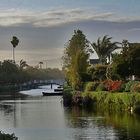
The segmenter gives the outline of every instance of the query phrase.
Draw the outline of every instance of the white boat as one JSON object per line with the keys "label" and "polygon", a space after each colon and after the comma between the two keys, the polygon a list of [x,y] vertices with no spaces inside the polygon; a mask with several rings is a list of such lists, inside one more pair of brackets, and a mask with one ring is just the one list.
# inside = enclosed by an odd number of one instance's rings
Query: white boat
{"label": "white boat", "polygon": [[63,92],[42,92],[43,96],[58,96],[63,94]]}
{"label": "white boat", "polygon": [[42,92],[43,96],[56,96],[64,94],[63,93],[63,87],[61,86],[59,86],[56,88],[52,91],[53,90],[49,91],[44,91]]}

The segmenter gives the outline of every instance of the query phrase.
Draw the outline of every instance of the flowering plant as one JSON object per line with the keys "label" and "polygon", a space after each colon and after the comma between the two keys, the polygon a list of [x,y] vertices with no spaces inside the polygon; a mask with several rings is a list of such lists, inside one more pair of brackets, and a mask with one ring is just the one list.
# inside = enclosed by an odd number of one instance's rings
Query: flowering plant
{"label": "flowering plant", "polygon": [[116,80],[116,81],[109,80],[105,80],[103,83],[108,91],[119,91],[121,89],[121,85],[124,83],[120,80],[121,81]]}
{"label": "flowering plant", "polygon": [[76,104],[81,104],[82,102],[83,97],[82,96],[80,91],[76,91],[73,96],[72,99],[73,103]]}

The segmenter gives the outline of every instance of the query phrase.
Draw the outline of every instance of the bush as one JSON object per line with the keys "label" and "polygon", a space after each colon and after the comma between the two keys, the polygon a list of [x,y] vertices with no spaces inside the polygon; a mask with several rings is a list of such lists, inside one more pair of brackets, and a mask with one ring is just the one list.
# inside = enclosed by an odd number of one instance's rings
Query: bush
{"label": "bush", "polygon": [[101,83],[97,86],[96,91],[106,91],[107,90],[104,84],[102,83]]}
{"label": "bush", "polygon": [[87,73],[81,73],[81,78],[82,82],[87,82],[92,80],[91,77],[91,75]]}
{"label": "bush", "polygon": [[71,87],[64,87],[63,96],[63,102],[65,106],[67,106],[71,105],[72,101],[72,99],[73,91]]}
{"label": "bush", "polygon": [[112,82],[111,91],[120,91],[121,90],[121,86],[123,82],[121,81],[114,81]]}
{"label": "bush", "polygon": [[107,91],[111,91],[112,82],[114,81],[110,80],[106,80],[102,82],[104,83],[103,84],[107,90]]}
{"label": "bush", "polygon": [[131,86],[131,92],[140,92],[140,82],[136,83]]}
{"label": "bush", "polygon": [[13,134],[5,134],[0,131],[0,140],[18,140],[18,138]]}
{"label": "bush", "polygon": [[122,83],[120,87],[120,92],[124,92],[125,90],[126,84],[124,83]]}
{"label": "bush", "polygon": [[97,87],[99,84],[98,82],[88,82],[87,84],[86,82],[85,91],[95,91]]}
{"label": "bush", "polygon": [[82,103],[83,98],[81,92],[80,91],[76,91],[73,95],[72,100],[73,104],[81,105]]}
{"label": "bush", "polygon": [[133,93],[133,87],[134,85],[140,83],[137,81],[129,81],[129,82],[125,84],[125,91],[128,92],[132,91]]}
{"label": "bush", "polygon": [[100,80],[98,81],[105,80],[106,79],[106,75],[107,65],[103,65],[99,64],[95,66],[95,69],[92,74],[92,79],[95,80]]}
{"label": "bush", "polygon": [[120,91],[121,89],[121,87],[123,83],[122,81],[115,80],[117,81],[107,80],[106,80],[102,83],[104,84],[106,89],[109,91]]}

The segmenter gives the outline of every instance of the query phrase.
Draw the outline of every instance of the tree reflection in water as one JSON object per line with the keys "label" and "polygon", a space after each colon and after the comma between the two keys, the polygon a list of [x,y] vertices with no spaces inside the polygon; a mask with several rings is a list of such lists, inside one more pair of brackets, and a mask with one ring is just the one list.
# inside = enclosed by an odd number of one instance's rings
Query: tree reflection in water
{"label": "tree reflection in water", "polygon": [[88,140],[99,139],[126,140],[134,139],[139,140],[140,138],[140,116],[139,116],[135,114],[130,114],[126,112],[124,113],[125,112],[105,111],[100,111],[99,109],[97,110],[96,108],[92,109],[87,108],[85,109],[82,108],[77,106],[73,106],[75,107],[65,109],[65,114],[67,114],[69,119],[67,119],[67,125],[72,128],[76,128],[76,130],[74,133],[74,139],[77,140]]}

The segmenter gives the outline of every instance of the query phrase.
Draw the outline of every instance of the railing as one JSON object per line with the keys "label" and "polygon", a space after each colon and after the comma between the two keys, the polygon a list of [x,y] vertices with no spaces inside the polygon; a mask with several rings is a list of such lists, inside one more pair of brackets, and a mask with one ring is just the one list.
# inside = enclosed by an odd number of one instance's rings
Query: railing
{"label": "railing", "polygon": [[24,86],[35,84],[39,85],[40,84],[52,84],[63,85],[65,81],[66,80],[60,79],[56,79],[58,80],[35,80],[29,81],[25,83],[21,84]]}

